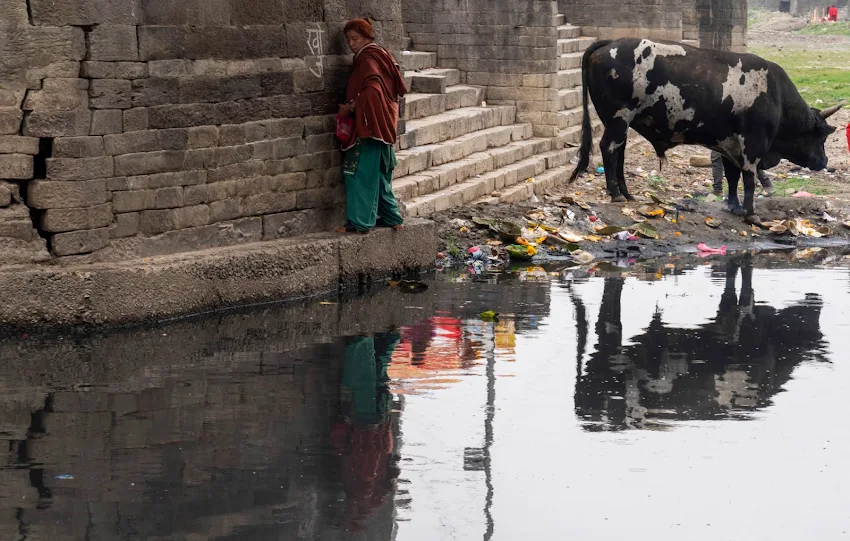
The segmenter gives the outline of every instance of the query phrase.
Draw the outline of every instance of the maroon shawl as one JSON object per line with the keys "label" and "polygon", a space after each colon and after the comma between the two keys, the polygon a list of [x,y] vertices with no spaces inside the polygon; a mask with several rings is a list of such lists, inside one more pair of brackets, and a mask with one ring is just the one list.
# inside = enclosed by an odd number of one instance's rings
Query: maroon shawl
{"label": "maroon shawl", "polygon": [[346,98],[347,103],[355,102],[355,133],[358,138],[374,138],[389,144],[394,144],[397,136],[398,108],[398,98],[405,95],[407,91],[403,78],[392,55],[386,49],[370,43],[355,56],[353,72],[348,83]]}

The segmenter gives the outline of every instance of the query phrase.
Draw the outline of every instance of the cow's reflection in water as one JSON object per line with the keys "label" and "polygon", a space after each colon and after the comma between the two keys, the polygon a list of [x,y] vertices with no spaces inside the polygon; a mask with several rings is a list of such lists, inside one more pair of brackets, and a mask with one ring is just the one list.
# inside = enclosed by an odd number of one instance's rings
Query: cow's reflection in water
{"label": "cow's reflection in water", "polygon": [[[607,278],[596,328],[597,347],[585,366],[580,354],[575,400],[577,414],[584,419],[588,430],[620,430],[632,428],[662,428],[669,425],[664,420],[702,420],[722,418],[746,418],[746,412],[770,405],[772,398],[790,378],[793,370],[801,362],[812,359],[824,360],[821,351],[823,344],[819,324],[822,303],[819,295],[809,294],[796,304],[779,310],[765,305],[756,305],[752,285],[753,268],[750,259],[730,259],[718,273],[725,276],[726,283],[715,320],[693,329],[674,328],[664,324],[661,311],[657,310],[645,331],[624,348],[621,321],[621,298],[624,278]],[[736,278],[741,275],[740,295],[736,290]],[[694,302],[699,302],[699,292],[691,292]]]}

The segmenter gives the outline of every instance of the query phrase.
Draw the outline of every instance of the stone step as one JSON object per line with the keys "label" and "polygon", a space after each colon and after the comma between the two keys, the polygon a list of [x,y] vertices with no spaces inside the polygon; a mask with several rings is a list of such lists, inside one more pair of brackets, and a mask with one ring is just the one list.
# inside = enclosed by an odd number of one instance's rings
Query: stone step
{"label": "stone step", "polygon": [[411,201],[421,198],[472,178],[498,170],[513,171],[512,167],[520,162],[551,151],[552,140],[541,138],[512,142],[500,147],[471,154],[460,159],[393,180],[393,190],[400,200]]}
{"label": "stone step", "polygon": [[489,107],[467,107],[448,111],[424,118],[406,122],[406,132],[399,136],[399,149],[404,150],[417,146],[438,143],[480,130],[494,127],[514,124],[516,117],[516,106],[491,106]]}
{"label": "stone step", "polygon": [[682,43],[688,45],[695,47],[699,47],[699,40],[682,40]]}
{"label": "stone step", "polygon": [[[581,132],[582,128],[580,124],[579,125],[564,129],[559,131],[559,134],[554,138],[555,142],[554,144],[556,148],[562,148],[566,146],[573,147],[579,146],[581,142]],[[600,120],[592,120],[592,131],[594,138],[601,136],[604,127]]]}
{"label": "stone step", "polygon": [[556,84],[558,89],[570,89],[582,86],[582,70],[580,69],[575,69],[559,70],[557,76],[557,82]]}
{"label": "stone step", "polygon": [[433,192],[407,200],[403,200],[408,216],[426,216],[432,213],[470,204],[477,200],[495,195],[500,197],[507,193],[511,194],[524,192],[529,193],[554,187],[558,179],[567,177],[560,172],[556,174],[546,172],[550,169],[555,171],[568,169],[569,161],[574,153],[574,149],[562,149],[540,153],[485,173],[470,177],[460,182],[445,187]]}
{"label": "stone step", "polygon": [[445,93],[448,87],[460,84],[460,71],[456,69],[442,69],[430,68],[419,71],[407,71],[404,74],[406,84],[409,80],[408,89],[413,92],[436,94],[441,94]]}
{"label": "stone step", "polygon": [[[495,192],[489,196],[472,202],[471,204],[521,203],[529,200],[533,194],[539,197],[544,195],[547,191],[551,191],[557,187],[566,186],[573,169],[572,165],[566,164],[548,170],[534,179],[533,183],[520,183]],[[568,162],[578,153],[577,149],[566,149],[566,156]]]}
{"label": "stone step", "polygon": [[590,37],[577,37],[579,38],[559,39],[557,40],[558,48],[558,54],[564,54],[582,52],[588,48],[592,43],[596,41],[596,38]]}
{"label": "stone step", "polygon": [[575,88],[565,89],[559,90],[560,110],[567,110],[582,106],[582,87],[577,87]]}
{"label": "stone step", "polygon": [[557,27],[558,35],[558,39],[566,39],[577,38],[581,37],[581,27],[567,24],[565,25],[561,25]]}
{"label": "stone step", "polygon": [[577,53],[573,53],[563,54],[559,57],[559,70],[580,69],[582,61],[583,55],[582,51]]}
{"label": "stone step", "polygon": [[481,105],[484,95],[484,88],[462,85],[458,85],[447,88],[446,94],[433,94],[411,93],[405,97],[405,103],[404,120],[415,120],[438,114],[446,111],[466,107],[472,107]]}
{"label": "stone step", "polygon": [[412,39],[408,36],[404,36],[402,39],[402,46],[403,50],[410,50],[411,48],[412,43]]}
{"label": "stone step", "polygon": [[561,26],[566,24],[566,18],[565,14],[558,14],[554,16],[555,21],[555,25],[557,26]]}
{"label": "stone step", "polygon": [[406,50],[401,53],[401,61],[400,63],[403,69],[407,71],[415,71],[435,68],[437,64],[437,54],[432,52],[410,51]]}
{"label": "stone step", "polygon": [[[581,125],[583,117],[583,111],[581,107],[577,107],[570,109],[561,111],[557,113],[558,117],[558,126],[559,130],[562,130]],[[593,114],[591,111],[591,118],[593,118]]]}
{"label": "stone step", "polygon": [[525,141],[533,136],[532,124],[514,124],[480,130],[463,136],[440,143],[429,145],[423,145],[400,151],[396,153],[398,163],[394,171],[394,178],[398,179],[409,175],[413,175],[431,168],[457,161],[477,152],[483,152],[489,149],[502,147],[513,142]]}

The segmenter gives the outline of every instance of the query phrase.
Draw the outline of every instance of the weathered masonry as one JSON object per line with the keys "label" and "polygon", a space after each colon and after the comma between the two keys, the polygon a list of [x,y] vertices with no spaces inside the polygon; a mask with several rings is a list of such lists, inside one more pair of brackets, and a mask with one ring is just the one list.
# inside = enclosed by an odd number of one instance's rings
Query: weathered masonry
{"label": "weathered masonry", "polygon": [[290,237],[329,229],[344,219],[344,195],[338,147],[333,135],[336,104],[341,101],[351,61],[341,32],[344,21],[357,15],[373,18],[381,41],[397,54],[412,92],[407,98],[394,189],[411,217],[477,201],[523,199],[563,181],[579,137],[581,52],[598,36],[645,35],[656,38],[722,40],[742,47],[746,4],[721,0],[650,0],[592,3],[581,0],[442,0],[423,4],[399,0],[0,0],[0,245],[0,265],[53,260],[114,261]]}

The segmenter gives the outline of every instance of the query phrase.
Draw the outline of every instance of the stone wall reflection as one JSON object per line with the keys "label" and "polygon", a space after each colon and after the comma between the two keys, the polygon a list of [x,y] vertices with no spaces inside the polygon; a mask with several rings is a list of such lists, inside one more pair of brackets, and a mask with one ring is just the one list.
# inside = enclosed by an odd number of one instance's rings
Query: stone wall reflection
{"label": "stone wall reflection", "polygon": [[[624,277],[605,277],[603,297],[596,326],[597,346],[584,365],[580,352],[575,398],[577,416],[585,420],[587,430],[615,430],[664,427],[664,420],[700,420],[734,417],[746,418],[746,413],[770,405],[772,397],[780,391],[798,365],[807,360],[822,359],[823,339],[820,329],[821,297],[810,293],[795,304],[778,310],[769,306],[756,304],[752,287],[753,265],[748,258],[729,259],[712,273],[726,280],[715,319],[694,329],[682,329],[665,324],[659,310],[641,335],[632,337],[628,346],[623,345],[621,303]],[[740,291],[735,290],[738,275],[741,279]],[[579,343],[588,339],[579,335]]]}

